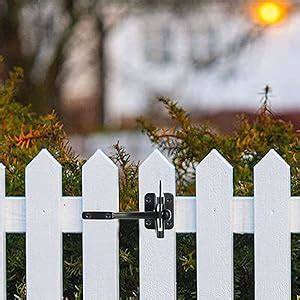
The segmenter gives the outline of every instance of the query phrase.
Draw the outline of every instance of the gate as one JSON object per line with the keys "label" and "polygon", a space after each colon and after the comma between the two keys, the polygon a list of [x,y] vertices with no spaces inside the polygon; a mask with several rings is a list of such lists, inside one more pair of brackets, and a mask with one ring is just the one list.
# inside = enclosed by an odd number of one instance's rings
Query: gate
{"label": "gate", "polygon": [[[176,233],[196,232],[197,250],[197,298],[206,300],[215,299],[233,299],[233,233],[253,233],[255,252],[255,299],[291,299],[291,283],[290,234],[300,232],[300,197],[290,197],[290,168],[275,151],[271,150],[254,168],[254,197],[233,197],[233,168],[215,149],[196,168],[196,196],[184,197],[176,196],[175,187],[175,171],[173,165],[156,149],[139,168],[139,212],[151,212],[147,215],[139,214],[134,216],[146,218],[140,220],[139,274],[140,299],[176,299]],[[62,170],[60,165],[46,150],[42,150],[26,168],[25,184],[26,188],[25,197],[5,197],[5,166],[0,166],[0,299],[6,299],[6,258],[5,233],[26,232],[26,271],[27,299],[61,299],[63,290],[62,269],[62,233],[82,233],[83,245],[83,292],[85,300],[119,299],[119,273],[118,220],[113,219],[123,217],[117,214],[119,207],[118,169],[104,153],[99,150],[83,165],[82,197],[62,197]],[[174,209],[166,205],[168,196],[174,200]],[[152,197],[152,209],[147,206],[147,195]]]}

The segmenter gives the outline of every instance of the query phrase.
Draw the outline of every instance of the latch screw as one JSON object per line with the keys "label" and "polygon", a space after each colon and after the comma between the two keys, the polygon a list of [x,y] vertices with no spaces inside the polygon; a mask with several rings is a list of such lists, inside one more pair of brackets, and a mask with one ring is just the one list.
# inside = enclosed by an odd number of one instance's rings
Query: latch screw
{"label": "latch screw", "polygon": [[152,221],[150,220],[146,220],[145,222],[146,226],[148,226],[152,225]]}

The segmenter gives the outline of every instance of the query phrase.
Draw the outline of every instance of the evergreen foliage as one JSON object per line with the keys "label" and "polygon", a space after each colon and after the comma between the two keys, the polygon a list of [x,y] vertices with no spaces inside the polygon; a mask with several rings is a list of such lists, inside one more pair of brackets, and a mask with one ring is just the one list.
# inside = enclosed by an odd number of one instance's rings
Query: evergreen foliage
{"label": "evergreen foliage", "polygon": [[[159,98],[170,116],[170,127],[162,128],[144,119],[139,120],[142,131],[148,135],[152,142],[173,160],[177,175],[177,195],[195,195],[195,167],[213,148],[217,148],[234,167],[234,187],[236,195],[252,195],[253,189],[252,168],[272,147],[291,165],[292,183],[292,194],[299,194],[299,165],[300,153],[299,134],[291,124],[278,119],[270,112],[266,100],[253,121],[244,116],[239,117],[236,131],[231,135],[225,136],[210,129],[209,124],[199,125],[193,124],[188,113],[169,98]],[[71,149],[62,125],[54,113],[43,116],[34,115],[30,108],[15,102],[19,84],[22,80],[22,71],[16,67],[7,80],[0,85],[0,161],[7,166],[7,195],[24,195],[24,172],[26,164],[43,148],[47,148],[63,166],[63,185],[65,195],[81,195],[81,168],[84,162]],[[129,221],[120,223],[120,273],[121,289],[120,294],[123,299],[134,299],[138,297],[138,222]],[[234,242],[235,272],[235,299],[253,299],[254,286],[253,245],[253,235],[235,235]],[[179,234],[177,243],[178,259],[178,299],[196,299],[196,277],[195,234]],[[82,292],[82,267],[81,234],[64,234],[64,297],[70,299],[80,299]],[[118,165],[120,172],[120,210],[125,211],[138,210],[138,163],[133,163],[124,148],[116,144],[111,159]],[[25,234],[7,234],[8,257],[7,261],[8,279],[8,299],[13,299],[15,294],[23,300],[26,294],[25,277]],[[297,235],[292,235],[292,281],[293,295],[300,294],[299,276],[300,272],[300,242]],[[266,92],[264,101],[268,95]]]}

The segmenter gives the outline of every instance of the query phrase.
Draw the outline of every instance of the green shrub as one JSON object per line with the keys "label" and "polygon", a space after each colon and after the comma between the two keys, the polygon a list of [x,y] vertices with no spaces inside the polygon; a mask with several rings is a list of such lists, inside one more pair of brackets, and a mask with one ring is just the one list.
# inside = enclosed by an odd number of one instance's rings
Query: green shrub
{"label": "green shrub", "polygon": [[[299,194],[300,187],[299,182],[299,134],[291,124],[278,119],[271,113],[265,103],[251,123],[246,116],[241,116],[237,122],[237,130],[231,135],[221,135],[210,129],[209,125],[194,125],[188,114],[174,102],[167,98],[159,98],[170,116],[172,126],[163,128],[143,119],[139,120],[142,131],[167,155],[173,160],[177,174],[177,195],[195,195],[195,167],[209,152],[213,148],[217,148],[234,167],[234,187],[236,195],[252,195],[253,191],[252,168],[272,147],[291,165],[293,194]],[[7,166],[7,195],[24,195],[24,170],[29,161],[43,148],[47,148],[63,166],[64,174],[63,178],[64,194],[69,195],[81,195],[81,168],[84,161],[78,158],[69,145],[62,125],[53,113],[43,116],[36,116],[29,107],[16,103],[15,98],[19,83],[22,79],[22,72],[17,67],[0,87],[0,161]],[[138,294],[138,222],[121,222],[120,233],[120,294],[123,299],[131,297],[136,298]],[[253,249],[253,235],[235,235],[234,241],[235,273],[235,299],[253,299],[254,284]],[[196,297],[195,234],[178,235],[177,247],[178,251],[178,298],[190,299]],[[82,287],[81,283],[82,269],[81,235],[64,234],[64,296],[73,299],[81,297]],[[136,210],[138,205],[138,164],[132,162],[129,155],[118,143],[111,158],[120,167],[120,209],[124,211]],[[8,299],[12,299],[14,294],[25,298],[25,259],[24,255],[25,243],[24,235],[10,234],[7,236],[8,254]],[[292,280],[293,296],[300,293],[299,277],[300,271],[300,262],[299,258],[300,244],[297,235],[292,235]]]}

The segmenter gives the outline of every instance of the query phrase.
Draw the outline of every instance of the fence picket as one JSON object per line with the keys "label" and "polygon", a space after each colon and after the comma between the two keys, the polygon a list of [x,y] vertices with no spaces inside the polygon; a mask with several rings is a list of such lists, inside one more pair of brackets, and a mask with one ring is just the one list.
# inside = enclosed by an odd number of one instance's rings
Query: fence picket
{"label": "fence picket", "polygon": [[290,168],[282,158],[272,149],[254,168],[254,221],[255,267],[255,299],[290,299],[291,295],[291,269],[290,246],[289,210],[290,190]]}
{"label": "fence picket", "polygon": [[[83,289],[84,299],[93,300],[119,299],[119,252],[118,221],[114,220],[109,221],[101,220],[85,220],[83,223]],[[99,149],[83,166],[83,211],[119,211],[118,167]]]}
{"label": "fence picket", "polygon": [[6,242],[5,221],[5,205],[4,207],[5,199],[5,168],[3,164],[0,164],[0,299],[6,300]]}
{"label": "fence picket", "polygon": [[[139,250],[140,258],[140,299],[176,299],[176,238],[175,227],[171,230],[166,230],[164,239],[158,239],[154,230],[149,230],[144,227],[144,220],[140,220],[140,246]],[[169,163],[165,157],[157,150],[154,150],[150,156],[143,162],[139,169],[139,210],[144,212],[144,197],[146,193],[151,192],[158,194],[160,179],[162,182],[163,192],[168,192],[175,195],[175,170],[173,165]]]}
{"label": "fence picket", "polygon": [[196,172],[196,183],[197,231],[197,291],[198,299],[233,299],[233,243],[232,220],[233,178],[233,171],[231,166],[216,150],[212,150],[197,167]]}
{"label": "fence picket", "polygon": [[62,175],[61,167],[59,163],[55,160],[47,150],[42,150],[30,163],[26,168],[25,184],[26,194],[26,285],[27,300],[44,299],[46,300],[61,299],[63,294],[62,267],[62,244],[61,221]]}

